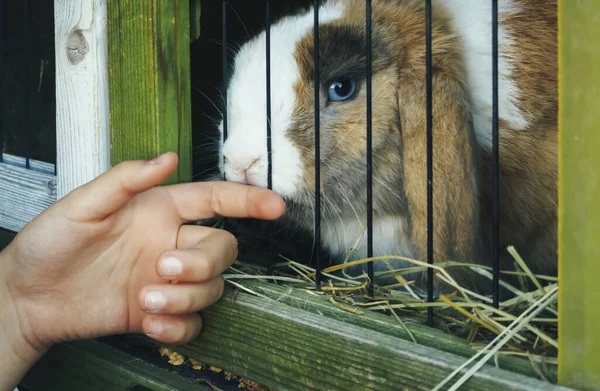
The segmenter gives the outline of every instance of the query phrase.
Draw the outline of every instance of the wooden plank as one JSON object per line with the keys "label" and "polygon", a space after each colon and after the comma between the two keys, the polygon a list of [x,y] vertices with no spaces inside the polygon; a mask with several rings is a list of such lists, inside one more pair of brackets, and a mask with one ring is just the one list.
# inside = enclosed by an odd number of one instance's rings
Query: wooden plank
{"label": "wooden plank", "polygon": [[79,341],[81,342],[64,343],[53,347],[29,372],[23,380],[20,386],[32,391],[77,391],[81,390],[98,391],[112,390],[117,391],[145,390],[166,391],[176,391],[181,390],[212,391],[209,385],[186,379],[167,369],[155,366],[107,345],[93,341]]}
{"label": "wooden plank", "polygon": [[[202,312],[204,324],[200,337],[192,343],[185,346],[167,346],[187,356],[249,378],[261,384],[283,390],[302,390],[306,389],[339,390],[369,389],[374,390],[430,390],[460,365],[464,363],[465,358],[413,343],[404,340],[286,305],[275,300],[242,293],[236,294],[235,299],[231,289],[227,289],[223,299],[215,305]],[[562,390],[566,389],[527,376],[502,370],[486,365],[462,386],[460,390]],[[149,343],[154,343],[143,337]]]}
{"label": "wooden plank", "polygon": [[106,0],[55,0],[54,15],[55,24],[57,135],[58,198],[89,181],[109,168],[109,127],[106,37]]}
{"label": "wooden plank", "polygon": [[53,173],[55,167],[50,164],[33,160],[29,160],[31,169],[25,169],[25,158],[4,154],[4,163],[0,163],[0,228],[16,232],[20,231],[23,227],[55,201],[57,196],[56,178]]}
{"label": "wooden plank", "polygon": [[600,61],[600,10],[596,1],[559,1],[560,40],[559,65],[559,100],[560,157],[559,162],[559,277],[560,285],[559,308],[559,382],[583,390],[600,390],[600,313],[597,308],[600,301],[600,290],[598,286],[600,279],[600,247],[597,242],[600,235],[600,205],[597,201],[600,197],[600,139],[597,132],[600,127],[600,112],[597,107],[600,100],[600,75],[598,68]]}
{"label": "wooden plank", "polygon": [[[467,358],[471,357],[477,352],[464,338],[460,338],[431,327],[419,323],[407,322],[403,325],[389,315],[364,310],[360,316],[332,305],[325,295],[317,295],[302,289],[295,289],[290,287],[259,281],[244,281],[243,285],[256,293],[293,307],[315,314],[335,319],[350,324],[408,341],[416,340],[417,344]],[[538,364],[536,370],[530,361],[520,358],[501,355],[496,359],[500,368],[532,377],[537,377],[540,370],[544,373],[545,377],[552,381],[556,381],[556,369],[553,365],[545,368]]]}
{"label": "wooden plank", "polygon": [[178,152],[180,160],[179,168],[166,183],[186,182],[192,180],[191,147],[191,119],[190,46],[189,0],[144,0],[133,2],[125,2],[118,0],[108,0],[109,67],[111,126],[111,161],[113,165],[127,159],[147,159],[168,151]]}

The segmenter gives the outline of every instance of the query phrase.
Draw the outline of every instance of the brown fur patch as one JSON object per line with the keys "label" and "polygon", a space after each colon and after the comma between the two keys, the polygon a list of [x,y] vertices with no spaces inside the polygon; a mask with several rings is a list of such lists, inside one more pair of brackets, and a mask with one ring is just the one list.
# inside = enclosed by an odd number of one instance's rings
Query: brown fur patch
{"label": "brown fur patch", "polygon": [[[557,51],[557,5],[555,0],[518,0],[520,12],[512,15],[502,21],[514,41],[513,59],[514,65],[513,76],[519,89],[520,100],[519,104],[531,124],[528,130],[514,131],[504,123],[500,123],[500,202],[501,246],[514,245],[534,272],[557,275],[557,183],[558,91],[557,78],[558,72]],[[483,225],[491,228],[492,176],[491,152],[486,151],[482,154],[483,162]],[[513,261],[508,252],[502,251],[504,267],[510,267]],[[491,231],[487,229],[487,238],[491,242]]]}

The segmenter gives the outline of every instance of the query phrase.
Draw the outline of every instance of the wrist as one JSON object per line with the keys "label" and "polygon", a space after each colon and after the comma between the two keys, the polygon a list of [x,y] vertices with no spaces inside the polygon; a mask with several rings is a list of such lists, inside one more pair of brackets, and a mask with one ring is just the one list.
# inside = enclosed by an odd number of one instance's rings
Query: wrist
{"label": "wrist", "polygon": [[24,323],[19,313],[17,303],[10,291],[7,283],[5,272],[11,260],[7,250],[0,252],[0,391],[9,390],[13,390],[27,372],[44,353],[46,349],[35,348],[30,342],[24,329]]}

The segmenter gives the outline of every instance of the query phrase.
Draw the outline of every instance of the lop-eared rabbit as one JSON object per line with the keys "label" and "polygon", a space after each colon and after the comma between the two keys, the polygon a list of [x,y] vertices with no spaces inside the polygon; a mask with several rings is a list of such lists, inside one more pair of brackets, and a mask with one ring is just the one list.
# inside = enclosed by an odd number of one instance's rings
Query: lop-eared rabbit
{"label": "lop-eared rabbit", "polygon": [[[433,241],[435,262],[454,261],[490,265],[492,238],[492,19],[491,0],[433,0],[432,28],[433,108]],[[513,259],[505,249],[513,244],[534,273],[557,274],[557,6],[554,0],[499,0],[500,243],[502,247],[502,270],[513,269]],[[373,0],[372,7],[372,108],[374,255],[397,255],[426,261],[427,255],[426,33],[424,0]],[[321,155],[322,245],[342,262],[362,234],[359,246],[352,259],[366,258],[367,175],[366,170],[366,17],[364,0],[327,0],[320,7],[320,121]],[[283,18],[271,26],[272,168],[272,188],[286,200],[287,210],[282,220],[312,233],[314,226],[315,156],[313,38],[313,9]],[[227,89],[228,137],[220,146],[220,168],[228,180],[267,187],[266,45],[264,31],[243,45],[235,57]],[[485,290],[492,284],[461,267],[448,269],[462,286]],[[385,263],[375,262],[375,270],[386,270]],[[396,268],[410,265],[401,261],[391,261]]]}

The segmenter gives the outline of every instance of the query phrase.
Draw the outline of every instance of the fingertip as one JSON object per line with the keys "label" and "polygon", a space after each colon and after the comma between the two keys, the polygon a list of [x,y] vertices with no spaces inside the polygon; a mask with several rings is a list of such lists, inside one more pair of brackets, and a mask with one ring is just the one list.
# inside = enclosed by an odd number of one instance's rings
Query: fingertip
{"label": "fingertip", "polygon": [[267,220],[273,220],[278,218],[282,216],[285,211],[286,207],[285,203],[282,197],[276,193],[272,191],[268,190],[268,192],[265,196],[259,208],[260,214]]}
{"label": "fingertip", "polygon": [[159,342],[175,345],[180,345],[188,343],[192,341],[198,337],[202,328],[202,319],[198,313],[177,316],[155,315],[147,315],[142,321],[142,330],[147,336]]}
{"label": "fingertip", "polygon": [[165,153],[164,153],[148,161],[149,166],[150,165],[160,165],[170,163],[178,163],[178,155],[175,153],[170,151]]}

